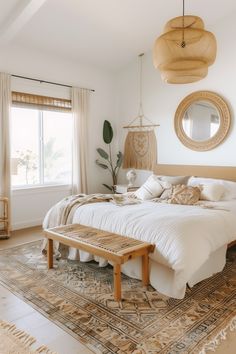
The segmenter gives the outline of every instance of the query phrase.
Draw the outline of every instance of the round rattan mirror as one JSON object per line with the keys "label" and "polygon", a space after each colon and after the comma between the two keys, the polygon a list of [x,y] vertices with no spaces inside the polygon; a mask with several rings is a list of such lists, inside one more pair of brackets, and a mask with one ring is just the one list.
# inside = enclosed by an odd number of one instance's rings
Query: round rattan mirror
{"label": "round rattan mirror", "polygon": [[180,141],[187,147],[196,151],[205,151],[213,149],[223,141],[227,135],[228,131],[229,131],[231,119],[229,107],[223,98],[214,92],[208,91],[198,91],[189,95],[182,100],[177,109],[175,115],[175,131]]}

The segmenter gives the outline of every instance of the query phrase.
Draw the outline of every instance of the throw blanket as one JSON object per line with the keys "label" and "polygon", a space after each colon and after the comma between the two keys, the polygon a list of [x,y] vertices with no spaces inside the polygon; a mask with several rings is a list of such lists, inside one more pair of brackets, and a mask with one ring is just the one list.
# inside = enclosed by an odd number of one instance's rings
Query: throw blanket
{"label": "throw blanket", "polygon": [[[89,195],[83,194],[69,196],[63,199],[53,206],[48,212],[43,222],[43,229],[51,228],[72,223],[74,214],[77,209],[78,208],[86,204],[96,203],[103,202],[111,202],[115,204],[120,206],[140,203],[140,201],[127,194],[128,195],[104,194],[91,194]],[[74,252],[71,248],[71,250],[66,246],[54,241],[54,252],[58,258],[61,256],[70,258],[70,251]],[[42,250],[43,254],[47,254],[47,239],[43,239]]]}
{"label": "throw blanket", "polygon": [[73,195],[65,198],[60,201],[51,208],[44,219],[43,226],[44,229],[55,227],[72,223],[74,213],[77,207],[87,204],[96,202],[96,203],[100,202],[109,201],[112,199],[112,195],[108,194],[92,194],[90,195],[81,194],[77,195]]}

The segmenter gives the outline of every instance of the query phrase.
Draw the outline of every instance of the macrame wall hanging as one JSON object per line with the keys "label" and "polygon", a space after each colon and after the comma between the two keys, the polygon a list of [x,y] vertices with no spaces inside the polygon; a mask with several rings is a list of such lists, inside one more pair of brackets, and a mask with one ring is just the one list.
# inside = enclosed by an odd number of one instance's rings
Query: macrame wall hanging
{"label": "macrame wall hanging", "polygon": [[157,163],[157,146],[156,137],[154,129],[160,125],[152,123],[145,115],[144,117],[142,102],[142,58],[144,54],[139,54],[139,93],[140,99],[138,115],[126,126],[122,127],[125,129],[128,129],[129,131],[126,138],[125,144],[124,157],[123,168],[131,168],[147,170],[152,170]]}

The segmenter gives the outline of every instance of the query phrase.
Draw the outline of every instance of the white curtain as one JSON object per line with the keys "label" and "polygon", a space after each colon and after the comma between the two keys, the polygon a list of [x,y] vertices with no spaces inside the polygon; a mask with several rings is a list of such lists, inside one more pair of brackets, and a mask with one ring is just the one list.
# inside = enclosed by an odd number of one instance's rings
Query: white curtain
{"label": "white curtain", "polygon": [[[11,75],[4,73],[0,73],[0,196],[9,198],[9,207],[10,205],[10,196],[11,192],[10,177],[10,139],[9,126],[11,102]],[[9,223],[10,221],[10,215],[9,217]],[[11,223],[10,226],[11,229]]]}
{"label": "white curtain", "polygon": [[74,123],[73,148],[73,163],[72,186],[72,194],[84,193],[88,193],[87,173],[88,151],[88,136],[87,132],[88,126],[88,117],[89,95],[89,90],[73,87],[72,90],[72,111]]}

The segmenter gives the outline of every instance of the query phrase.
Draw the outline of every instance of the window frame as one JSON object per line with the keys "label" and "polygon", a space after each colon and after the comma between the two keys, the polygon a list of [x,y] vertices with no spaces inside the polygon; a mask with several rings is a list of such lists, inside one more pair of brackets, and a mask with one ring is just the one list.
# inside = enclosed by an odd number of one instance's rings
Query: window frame
{"label": "window frame", "polygon": [[[43,114],[46,110],[41,107],[32,108],[37,110],[38,116],[38,146],[39,150],[38,163],[38,175],[39,183],[34,184],[30,184],[14,185],[11,182],[11,189],[13,192],[22,191],[32,191],[51,190],[49,189],[56,190],[62,190],[66,189],[67,190],[72,188],[72,145],[71,148],[71,174],[70,183],[66,182],[65,183],[57,182],[51,182],[44,183],[45,179],[44,173],[45,175],[44,166],[44,114]],[[11,108],[17,108],[32,109],[30,105],[29,107],[25,106],[26,107],[16,105],[12,105]],[[70,111],[65,111],[64,113],[71,114],[71,118],[72,120],[72,115]],[[50,111],[59,112],[58,110],[49,109]]]}

